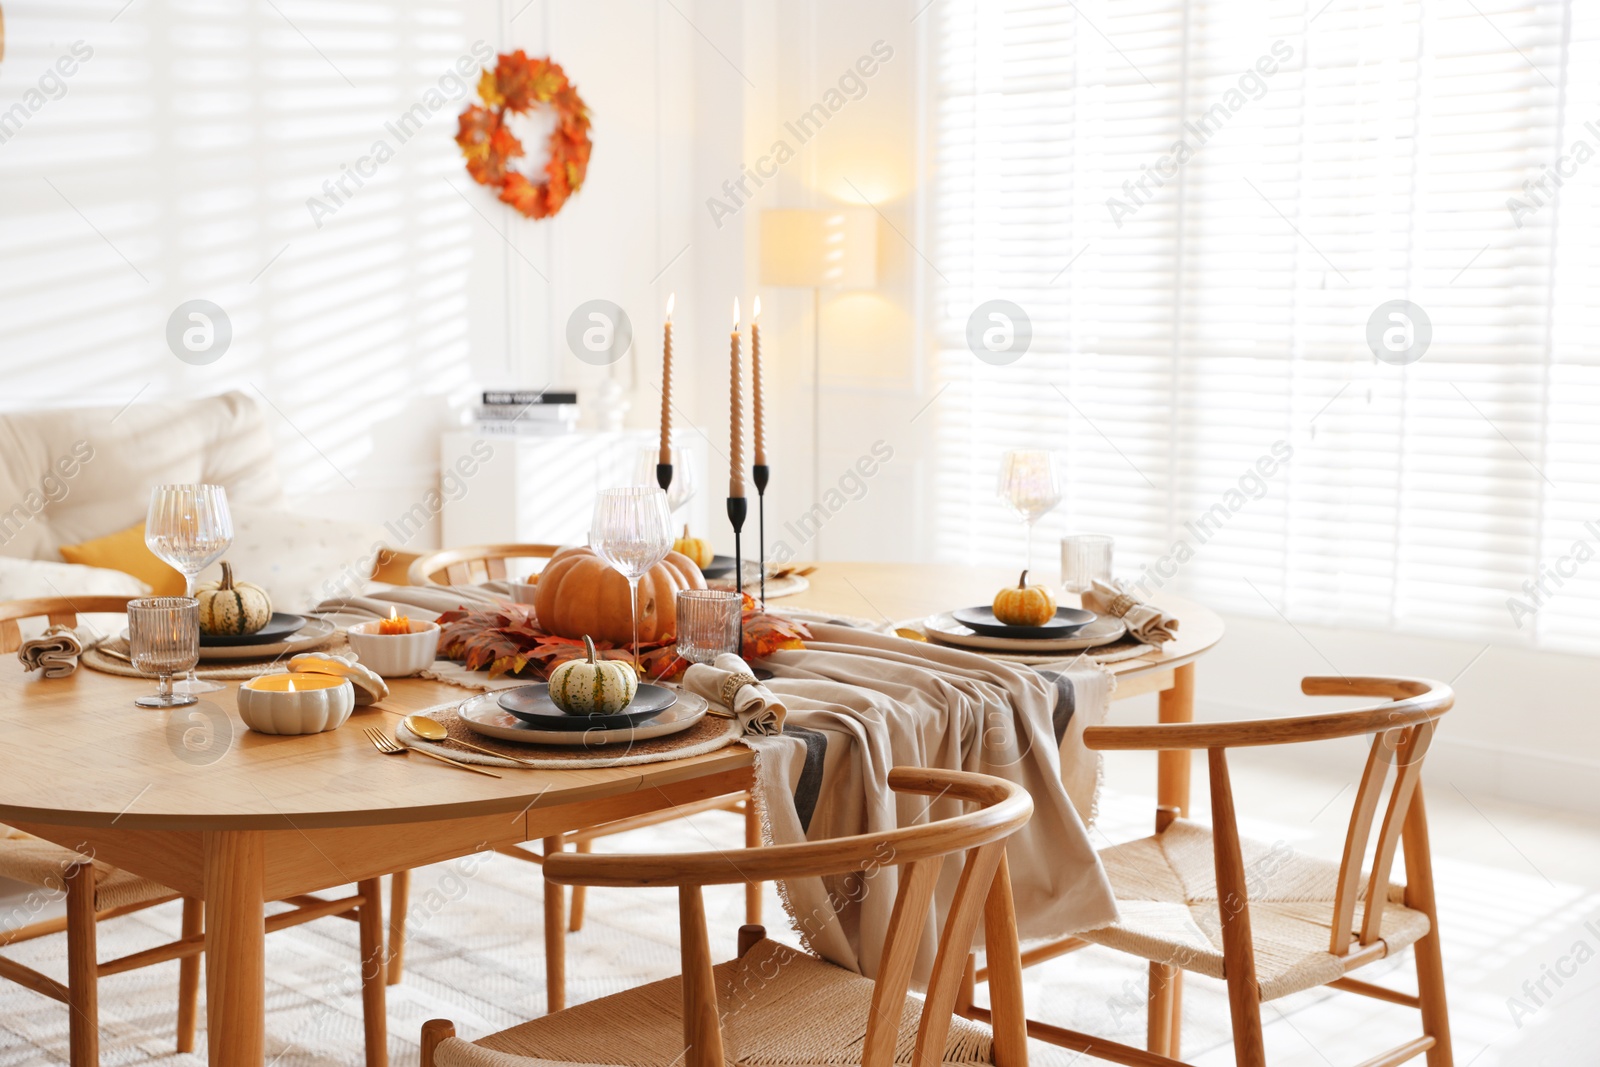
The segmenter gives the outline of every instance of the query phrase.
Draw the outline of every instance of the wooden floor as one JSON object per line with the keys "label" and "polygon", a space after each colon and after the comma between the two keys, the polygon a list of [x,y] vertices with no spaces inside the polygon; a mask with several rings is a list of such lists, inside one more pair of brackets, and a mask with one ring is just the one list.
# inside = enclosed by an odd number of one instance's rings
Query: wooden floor
{"label": "wooden floor", "polygon": [[[1430,780],[1429,790],[1458,1067],[1507,1067],[1543,1063],[1590,1067],[1600,1062],[1590,1035],[1600,1011],[1600,822],[1494,801],[1465,783]],[[395,1064],[415,1063],[420,1021],[440,1014],[456,1018],[470,1034],[502,1028],[533,1016],[542,1002],[540,898],[527,865],[495,856],[479,866],[440,865],[417,875],[408,981],[390,992],[391,1052]],[[328,1067],[359,1062],[360,1002],[353,983],[354,924],[320,922],[278,935],[268,943],[268,1058],[279,1067]],[[593,891],[586,930],[569,941],[570,1003],[675,972],[674,901],[669,891]],[[1326,990],[1289,998],[1265,1009],[1267,1043],[1273,1064],[1345,1067],[1412,1034],[1413,1012]],[[1030,1014],[1137,1043],[1143,1035],[1142,966],[1093,948],[1027,972]],[[1348,782],[1300,772],[1287,774],[1242,756],[1233,770],[1246,833],[1315,853],[1336,855],[1349,799]],[[205,1058],[171,1054],[175,964],[106,979],[101,990],[106,1065],[200,1066]],[[60,1005],[6,984],[0,987],[0,1067],[65,1063],[66,1017]],[[1221,984],[1193,977],[1186,991],[1186,1050],[1201,1067],[1231,1065]],[[618,849],[738,847],[742,832],[737,817],[715,813],[606,844]],[[140,947],[176,932],[177,908],[171,905],[122,921],[101,935],[108,952]],[[1107,792],[1097,833],[1109,842],[1145,833],[1151,801],[1131,793]],[[730,958],[743,906],[742,889],[707,894],[716,955]],[[18,958],[54,973],[62,970],[59,938],[17,949]],[[1546,975],[1580,940],[1596,954],[1558,987]],[[1154,770],[1119,754],[1107,767],[1112,783],[1151,781]],[[25,894],[11,887],[0,894],[0,924],[27,906]],[[1067,1067],[1072,1057],[1057,1050],[1035,1045],[1036,1067]],[[1495,947],[1512,940],[1534,947],[1509,956]],[[1507,1004],[1512,996],[1527,1006],[1518,1024]],[[779,915],[777,897],[768,891],[768,915]],[[1536,1004],[1522,988],[1526,980],[1544,1003]]]}

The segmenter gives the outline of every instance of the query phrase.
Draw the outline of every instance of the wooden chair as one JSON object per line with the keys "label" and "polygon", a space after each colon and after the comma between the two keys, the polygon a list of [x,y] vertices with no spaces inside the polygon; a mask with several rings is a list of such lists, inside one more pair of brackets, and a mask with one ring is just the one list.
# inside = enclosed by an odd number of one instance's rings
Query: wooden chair
{"label": "wooden chair", "polygon": [[[914,1040],[916,1064],[984,1064],[1025,1067],[1027,1053],[1018,942],[1004,843],[1032,817],[1032,799],[1019,785],[972,773],[897,767],[887,777],[892,790],[976,802],[979,809],[952,818],[908,828],[825,841],[739,851],[672,855],[553,855],[546,861],[546,878],[559,884],[678,888],[682,975],[593,1001],[470,1043],[456,1037],[453,1024],[439,1019],[423,1024],[422,1067],[513,1067],[553,1061],[576,1063],[685,1063],[686,1067],[724,1067],[725,1062],[861,1063],[866,1067],[891,1067]],[[713,968],[709,951],[701,886],[867,872],[888,863],[899,867],[899,886],[875,982],[767,939],[759,925],[741,928],[738,959]],[[968,853],[943,930],[920,1018],[907,991],[934,890],[946,855]],[[991,962],[995,1026],[992,1031],[953,1015],[966,960],[981,914]]]}
{"label": "wooden chair", "polygon": [[[1102,1059],[1141,1067],[1180,1066],[1178,972],[1185,969],[1227,981],[1237,1064],[1246,1067],[1266,1064],[1259,1005],[1301,990],[1325,986],[1419,1009],[1423,1035],[1366,1061],[1363,1067],[1393,1067],[1425,1052],[1429,1067],[1452,1067],[1452,1058],[1429,841],[1419,775],[1438,720],[1453,706],[1450,687],[1424,679],[1377,677],[1306,677],[1301,686],[1306,695],[1389,698],[1386,703],[1356,710],[1255,721],[1088,727],[1083,736],[1088,747],[1103,750],[1206,750],[1213,822],[1211,829],[1159,810],[1155,836],[1108,847],[1100,854],[1117,896],[1120,919],[1115,925],[1079,934],[1079,946],[1093,942],[1149,960],[1147,1051],[1030,1020],[1030,1035]],[[1356,736],[1372,737],[1339,864],[1240,839],[1226,756],[1228,748],[1298,743]],[[1419,993],[1413,995],[1349,977],[1350,972],[1407,948],[1413,947]],[[1404,850],[1406,885],[1389,881],[1397,851]],[[1368,871],[1363,872],[1380,803],[1385,808]]]}
{"label": "wooden chair", "polygon": [[[720,809],[741,815],[745,820],[746,845],[753,848],[762,842],[759,815],[747,792],[705,800],[580,830],[543,841],[541,849],[509,845],[496,850],[513,858],[542,865],[546,856],[572,846],[578,853],[589,853],[596,839]],[[543,544],[500,544],[447,549],[419,556],[410,565],[407,576],[411,585],[445,585],[474,584],[507,578],[506,560],[550,558],[561,547]],[[585,886],[573,885],[569,912],[562,886],[548,883],[545,887],[545,918],[547,1009],[553,1013],[564,1007],[565,949],[563,932],[580,932],[585,917]],[[388,981],[392,986],[403,979],[406,912],[409,906],[410,872],[396,872],[391,881]],[[746,890],[746,923],[753,925],[761,922],[762,894],[760,883],[750,883]]]}
{"label": "wooden chair", "polygon": [[548,559],[560,550],[560,546],[544,544],[501,544],[472,546],[441,550],[421,555],[412,561],[408,570],[408,580],[410,585],[466,585],[506,579],[508,575],[506,561],[514,559]]}
{"label": "wooden chair", "polygon": [[[99,1064],[98,979],[172,960],[180,960],[176,1048],[179,1053],[193,1052],[198,1013],[201,959],[204,948],[203,904],[198,898],[183,897],[180,939],[100,963],[97,948],[97,923],[181,899],[174,889],[105,864],[86,854],[0,824],[0,875],[36,888],[27,900],[41,907],[56,894],[65,893],[66,915],[0,931],[0,948],[66,931],[67,983],[0,956],[0,976],[69,1006],[69,1056],[71,1067],[95,1067]],[[266,918],[268,933],[333,915],[361,924],[363,1001],[367,1012],[367,1067],[385,1067],[387,1046],[375,1037],[384,1033],[384,991],[382,977],[382,903],[378,878],[360,882],[358,894],[333,901],[310,895],[286,901],[295,908]],[[20,621],[44,615],[51,625],[77,626],[79,614],[125,612],[129,597],[83,596],[0,602],[0,654],[15,654],[21,646]]]}

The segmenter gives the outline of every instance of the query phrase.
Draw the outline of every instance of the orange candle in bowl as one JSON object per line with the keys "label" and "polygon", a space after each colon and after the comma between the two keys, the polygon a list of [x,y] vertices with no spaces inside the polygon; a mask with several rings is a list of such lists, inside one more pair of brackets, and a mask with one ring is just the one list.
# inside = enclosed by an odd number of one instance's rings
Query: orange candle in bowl
{"label": "orange candle in bowl", "polygon": [[377,632],[382,635],[391,635],[408,634],[412,632],[410,620],[408,616],[399,615],[397,608],[391,607],[390,615],[388,619],[379,620]]}

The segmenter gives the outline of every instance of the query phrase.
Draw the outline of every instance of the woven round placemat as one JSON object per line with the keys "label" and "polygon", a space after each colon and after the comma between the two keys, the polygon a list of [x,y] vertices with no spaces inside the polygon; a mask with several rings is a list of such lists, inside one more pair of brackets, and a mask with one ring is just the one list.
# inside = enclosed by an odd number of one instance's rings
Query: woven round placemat
{"label": "woven round placemat", "polygon": [[[582,766],[596,768],[637,765],[671,760],[706,754],[737,743],[742,733],[737,720],[707,714],[693,726],[681,733],[629,743],[614,743],[592,748],[513,743],[477,734],[456,714],[453,703],[424,712],[444,725],[452,738],[532,763],[536,769],[568,769]],[[447,742],[433,743],[420,740],[401,724],[397,729],[397,737],[406,745],[432,751],[462,761],[497,767],[516,768],[528,765],[484,755]]]}

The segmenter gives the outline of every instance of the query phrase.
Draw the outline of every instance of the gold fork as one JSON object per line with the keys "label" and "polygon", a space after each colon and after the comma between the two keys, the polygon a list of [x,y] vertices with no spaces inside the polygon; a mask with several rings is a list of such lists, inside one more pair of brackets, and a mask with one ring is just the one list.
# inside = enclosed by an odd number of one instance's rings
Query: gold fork
{"label": "gold fork", "polygon": [[364,733],[378,751],[386,755],[404,755],[414,751],[458,768],[498,778],[502,776],[490,770],[454,760],[419,748],[413,749],[403,745],[375,728],[365,728]]}

